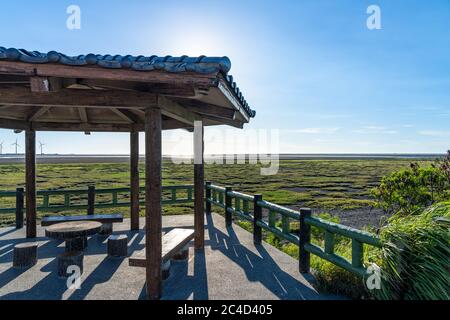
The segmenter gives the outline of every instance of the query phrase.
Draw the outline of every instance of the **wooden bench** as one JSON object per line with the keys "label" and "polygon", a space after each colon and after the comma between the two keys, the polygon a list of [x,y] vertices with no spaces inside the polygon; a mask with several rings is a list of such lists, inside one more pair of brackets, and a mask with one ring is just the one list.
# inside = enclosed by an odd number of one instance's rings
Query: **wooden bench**
{"label": "wooden bench", "polygon": [[99,234],[110,234],[112,231],[112,223],[123,222],[123,214],[96,214],[94,215],[85,215],[63,216],[46,216],[42,218],[41,222],[41,226],[49,226],[55,224],[64,222],[79,221],[96,221],[102,223],[102,229]]}
{"label": "wooden bench", "polygon": [[[194,238],[194,230],[188,229],[176,228],[165,234],[162,238],[162,264],[165,264],[182,250],[183,250],[188,243]],[[145,248],[133,254],[129,259],[129,266],[140,267],[146,267],[146,261]]]}

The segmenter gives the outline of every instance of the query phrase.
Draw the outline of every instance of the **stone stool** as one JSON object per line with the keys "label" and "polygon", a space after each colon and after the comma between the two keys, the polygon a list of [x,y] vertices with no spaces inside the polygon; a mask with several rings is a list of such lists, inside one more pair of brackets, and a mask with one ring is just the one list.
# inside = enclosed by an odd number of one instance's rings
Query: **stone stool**
{"label": "stone stool", "polygon": [[38,245],[35,243],[22,243],[14,246],[13,253],[13,267],[18,268],[29,268],[37,263],[37,249]]}
{"label": "stone stool", "polygon": [[98,234],[102,236],[108,236],[112,234],[113,228],[113,224],[111,223],[102,223],[102,227]]}
{"label": "stone stool", "polygon": [[177,261],[183,261],[188,259],[189,257],[189,245],[185,245],[180,251],[173,256],[172,260]]}
{"label": "stone stool", "polygon": [[73,274],[72,273],[68,273],[67,270],[69,266],[78,266],[80,270],[80,276],[83,272],[83,261],[84,255],[82,251],[72,251],[70,252],[65,252],[59,255],[58,258],[58,276],[63,277],[68,277]]}
{"label": "stone stool", "polygon": [[128,255],[127,247],[128,243],[128,239],[127,235],[112,235],[108,237],[107,244],[107,248],[108,256],[117,257],[124,257]]}

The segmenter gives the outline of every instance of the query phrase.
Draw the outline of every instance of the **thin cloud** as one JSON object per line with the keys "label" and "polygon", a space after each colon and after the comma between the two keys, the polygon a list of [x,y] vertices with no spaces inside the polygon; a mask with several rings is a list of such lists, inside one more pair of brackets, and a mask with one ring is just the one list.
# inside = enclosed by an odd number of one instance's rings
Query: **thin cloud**
{"label": "thin cloud", "polygon": [[294,130],[292,131],[297,133],[314,134],[328,134],[337,132],[340,128],[334,127],[330,128],[322,127],[318,127],[314,128],[305,128]]}
{"label": "thin cloud", "polygon": [[430,130],[423,130],[418,132],[420,135],[436,137],[450,137],[450,131],[446,131]]}
{"label": "thin cloud", "polygon": [[398,131],[389,129],[385,127],[381,126],[364,126],[360,128],[362,129],[353,130],[354,133],[363,134],[394,134],[398,133]]}

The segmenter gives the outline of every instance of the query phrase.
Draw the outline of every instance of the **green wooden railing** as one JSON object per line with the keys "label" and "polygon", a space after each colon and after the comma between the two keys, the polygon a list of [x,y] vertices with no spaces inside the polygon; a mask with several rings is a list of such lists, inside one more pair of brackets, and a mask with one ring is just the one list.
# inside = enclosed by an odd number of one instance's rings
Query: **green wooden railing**
{"label": "green wooden railing", "polygon": [[[205,208],[208,215],[211,211],[211,205],[217,206],[223,209],[227,226],[231,225],[233,216],[253,223],[253,235],[255,243],[262,243],[262,230],[273,233],[280,238],[299,246],[299,272],[310,272],[310,253],[315,255],[360,276],[366,276],[363,259],[364,255],[364,244],[376,247],[381,247],[380,240],[374,235],[363,231],[327,221],[311,216],[311,210],[306,208],[297,211],[263,200],[261,195],[249,195],[234,191],[229,187],[220,187],[207,182],[205,186]],[[45,190],[37,191],[38,204],[37,210],[43,212],[52,212],[87,209],[88,213],[93,213],[94,209],[102,208],[128,207],[132,204],[129,200],[130,188],[120,188],[96,189],[91,185],[88,189],[70,190]],[[170,204],[189,203],[193,202],[193,185],[162,186],[162,204]],[[23,226],[24,192],[22,187],[14,191],[0,191],[0,204],[5,199],[10,198],[15,205],[0,208],[0,214],[16,213],[16,227]],[[352,255],[350,261],[334,252],[334,241],[336,234],[352,240]],[[325,234],[324,249],[311,242],[311,226],[322,230]],[[292,232],[290,227],[290,221],[299,221],[299,232]],[[141,187],[140,203],[145,205],[144,194],[145,188]],[[267,218],[263,219],[262,213],[264,209],[267,213]],[[281,225],[276,222],[281,220]]]}
{"label": "green wooden railing", "polygon": [[[80,210],[94,208],[105,208],[128,207],[132,204],[129,200],[130,188],[119,188],[97,189],[91,186],[87,189],[69,190],[43,190],[37,191],[37,210],[41,212],[54,212],[70,210]],[[162,204],[171,204],[188,203],[193,201],[193,185],[177,185],[173,186],[162,186]],[[0,191],[0,201],[16,204],[0,208],[0,214],[5,213],[17,213],[17,199],[22,199],[22,209],[24,208],[23,204],[24,192],[23,188],[17,188],[17,191]],[[140,191],[141,195],[140,200],[140,204],[145,204],[144,196],[145,188],[141,186]],[[12,201],[3,201],[8,198]]]}
{"label": "green wooden railing", "polygon": [[[262,229],[272,233],[280,238],[299,246],[299,271],[305,273],[310,271],[310,254],[313,254],[353,273],[364,278],[366,274],[363,258],[364,254],[364,245],[380,247],[381,243],[377,236],[363,231],[327,221],[316,217],[311,216],[311,210],[306,208],[297,211],[263,200],[261,195],[249,195],[233,191],[231,187],[219,187],[206,182],[206,210],[207,214],[211,212],[211,205],[215,205],[224,209],[225,220],[229,226],[232,222],[232,215],[253,223],[254,243],[261,243],[262,237]],[[334,241],[336,234],[351,239],[352,243],[352,256],[350,261],[334,252]],[[324,248],[311,243],[311,226],[316,227],[325,233]],[[299,221],[299,232],[292,232],[290,227],[290,221]],[[265,219],[261,216],[264,209],[267,213]],[[281,225],[276,222],[281,220]]]}

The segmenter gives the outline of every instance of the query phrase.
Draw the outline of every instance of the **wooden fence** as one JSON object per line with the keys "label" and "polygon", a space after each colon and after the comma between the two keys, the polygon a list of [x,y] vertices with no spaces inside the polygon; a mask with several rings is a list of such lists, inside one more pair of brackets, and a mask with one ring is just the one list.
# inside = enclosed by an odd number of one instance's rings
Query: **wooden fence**
{"label": "wooden fence", "polygon": [[[225,217],[226,224],[231,225],[234,216],[252,223],[253,227],[253,236],[255,244],[260,244],[262,240],[262,231],[264,230],[299,247],[299,272],[306,273],[310,271],[310,253],[317,256],[362,277],[366,275],[363,258],[364,254],[364,244],[381,248],[381,243],[377,236],[366,232],[311,216],[311,209],[305,208],[297,211],[263,200],[262,195],[249,195],[234,191],[229,187],[222,187],[206,182],[205,187],[206,214],[211,214],[213,205],[221,208]],[[91,186],[86,189],[80,190],[53,190],[37,191],[39,201],[37,210],[43,212],[51,212],[86,209],[89,215],[94,213],[94,209],[103,208],[128,207],[131,205],[129,198],[130,188],[95,189],[95,187]],[[163,186],[162,204],[193,203],[193,185],[177,185],[175,186]],[[0,192],[0,200],[4,198],[15,198],[15,206],[0,208],[0,213],[16,213],[16,227],[20,229],[23,225],[24,199],[24,189],[18,187],[16,191],[7,191]],[[351,239],[352,245],[352,253],[350,261],[334,252],[335,236],[339,235]],[[311,242],[311,230],[312,226],[324,232],[324,248],[319,247]],[[299,221],[299,232],[293,232],[289,226],[291,221]],[[144,194],[144,187],[141,187],[140,203],[145,205]],[[268,212],[267,217],[263,219],[263,209]],[[281,220],[281,227],[276,223]],[[58,201],[53,201],[55,197]]]}
{"label": "wooden fence", "polygon": [[[366,274],[363,258],[364,254],[364,245],[368,245],[381,248],[381,243],[376,235],[311,216],[311,209],[305,208],[297,211],[263,200],[262,195],[249,195],[233,191],[231,187],[219,187],[206,182],[206,213],[211,213],[211,204],[224,209],[226,224],[231,225],[233,215],[239,218],[253,223],[253,235],[255,244],[260,244],[262,240],[262,230],[272,233],[278,237],[299,246],[299,272],[306,273],[310,271],[310,254],[313,254],[353,273],[364,278]],[[352,245],[352,256],[350,261],[334,252],[334,241],[336,234],[351,239]],[[324,249],[311,242],[311,225],[325,232]],[[299,231],[294,233],[289,226],[291,221],[299,221]],[[268,213],[265,220],[262,214],[264,208]],[[281,221],[281,226],[277,226],[277,220]]]}

